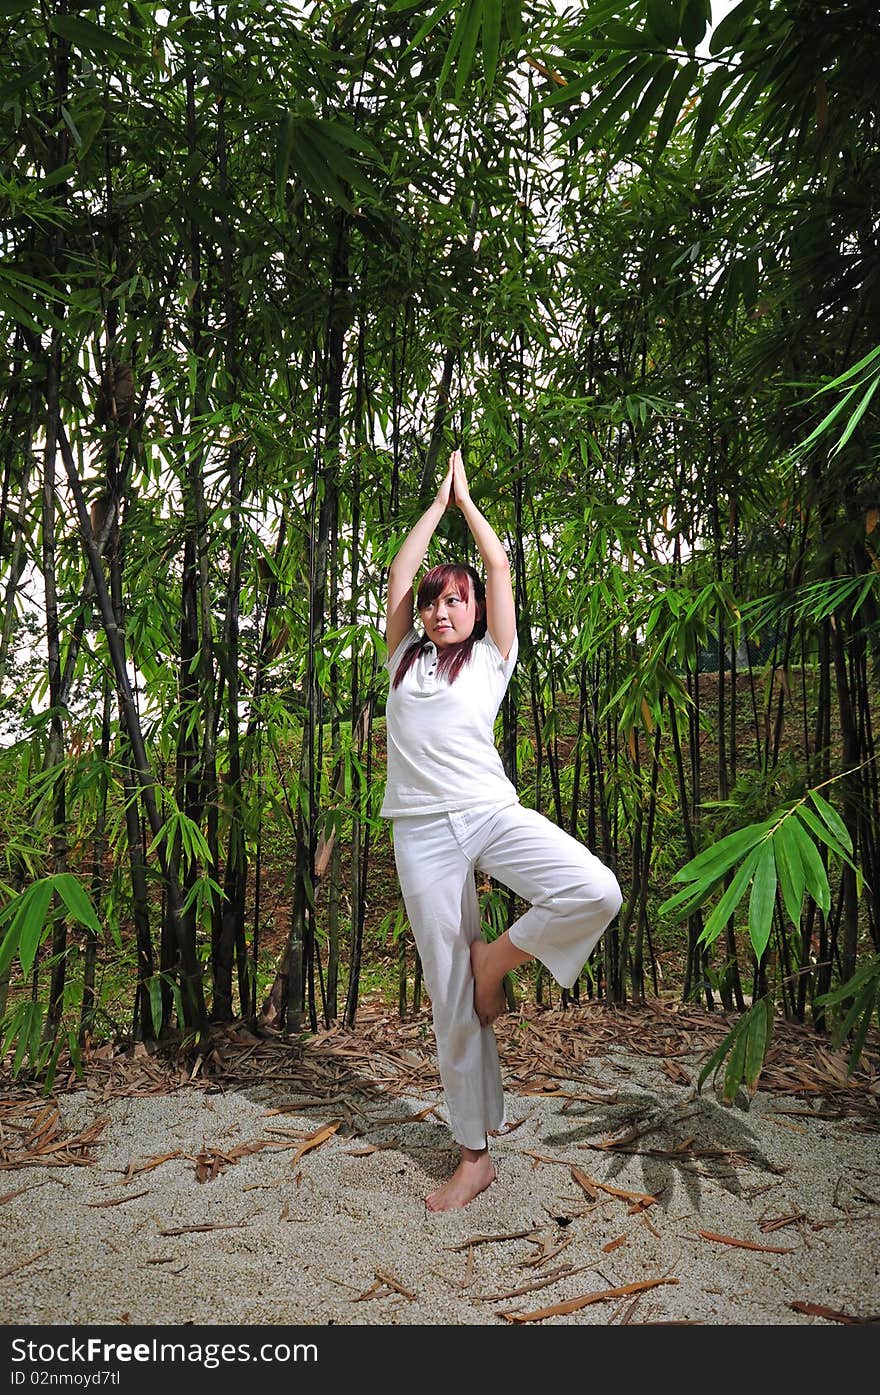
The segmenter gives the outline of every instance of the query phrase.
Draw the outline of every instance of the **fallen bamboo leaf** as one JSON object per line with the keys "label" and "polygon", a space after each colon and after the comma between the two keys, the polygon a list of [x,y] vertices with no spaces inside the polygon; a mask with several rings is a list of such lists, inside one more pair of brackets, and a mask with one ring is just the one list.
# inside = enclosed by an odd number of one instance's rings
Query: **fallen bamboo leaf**
{"label": "fallen bamboo leaf", "polygon": [[602,1246],[603,1253],[610,1253],[627,1242],[628,1236],[623,1234]]}
{"label": "fallen bamboo leaf", "polygon": [[780,1247],[764,1245],[760,1243],[719,1234],[702,1230],[698,1230],[697,1234],[705,1240],[757,1251],[775,1253],[794,1253],[793,1247]]}
{"label": "fallen bamboo leaf", "polygon": [[433,1104],[418,1112],[403,1116],[394,1116],[372,1121],[371,1126],[366,1132],[370,1133],[391,1125],[421,1122],[427,1117],[436,1113],[438,1105]]}
{"label": "fallen bamboo leaf", "polygon": [[819,1304],[797,1300],[789,1303],[789,1307],[793,1310],[810,1316],[821,1317],[827,1320],[849,1325],[862,1325],[867,1322],[873,1321],[873,1319],[864,1319],[835,1310]]}
{"label": "fallen bamboo leaf", "polygon": [[473,1246],[468,1246],[464,1277],[459,1283],[459,1287],[464,1288],[468,1288],[473,1280],[475,1261],[475,1251]]}
{"label": "fallen bamboo leaf", "polygon": [[806,1117],[812,1119],[838,1119],[842,1117],[840,1111],[834,1110],[816,1110],[808,1108],[780,1108],[774,1108],[773,1113],[778,1114],[783,1114],[796,1117]]}
{"label": "fallen bamboo leaf", "polygon": [[652,1223],[646,1209],[641,1204],[637,1204],[628,1208],[628,1214],[638,1214],[642,1222],[651,1232],[657,1239],[661,1238],[659,1232]]}
{"label": "fallen bamboo leaf", "polygon": [[639,1128],[634,1126],[622,1134],[614,1137],[579,1145],[595,1151],[613,1151],[619,1148],[624,1148],[648,1132],[653,1131],[649,1128]]}
{"label": "fallen bamboo leaf", "polygon": [[523,1155],[530,1157],[534,1160],[535,1167],[540,1163],[544,1163],[564,1166],[569,1167],[572,1165],[570,1160],[565,1158],[559,1158],[535,1152],[531,1150],[523,1150]]}
{"label": "fallen bamboo leaf", "polygon": [[175,1228],[159,1229],[158,1233],[164,1237],[172,1237],[187,1234],[209,1232],[222,1229],[232,1229],[243,1228],[247,1221],[233,1223],[205,1223],[193,1224]]}
{"label": "fallen bamboo leaf", "polygon": [[166,1162],[182,1156],[180,1149],[175,1151],[145,1159],[142,1163],[137,1164],[130,1162],[123,1176],[117,1185],[125,1185],[141,1173],[153,1170]]}
{"label": "fallen bamboo leaf", "polygon": [[764,1233],[769,1233],[788,1226],[809,1219],[804,1211],[797,1211],[789,1214],[767,1219],[759,1222],[759,1229]]}
{"label": "fallen bamboo leaf", "polygon": [[417,1295],[413,1292],[405,1287],[395,1276],[387,1271],[377,1269],[375,1271],[376,1277],[394,1291],[406,1297],[411,1301],[415,1301]]}
{"label": "fallen bamboo leaf", "polygon": [[149,1189],[145,1189],[137,1193],[133,1193],[123,1196],[97,1201],[91,1201],[86,1203],[87,1206],[95,1208],[108,1208],[118,1206],[149,1194]]}
{"label": "fallen bamboo leaf", "polygon": [[680,1283],[677,1278],[664,1277],[625,1285],[584,1295],[550,1307],[523,1314],[500,1312],[499,1316],[505,1317],[508,1321],[520,1323],[543,1320],[548,1317],[572,1313],[594,1303],[610,1301],[615,1298],[648,1290],[658,1286]]}
{"label": "fallen bamboo leaf", "polygon": [[575,1164],[571,1164],[570,1169],[570,1173],[573,1179],[593,1201],[598,1200],[598,1193],[596,1187],[581,1169]]}
{"label": "fallen bamboo leaf", "polygon": [[217,1152],[204,1151],[196,1156],[196,1180],[202,1184],[215,1178],[220,1172],[224,1166],[230,1165],[235,1160],[227,1155]]}
{"label": "fallen bamboo leaf", "polygon": [[5,1278],[27,1266],[35,1262],[50,1252],[52,1247],[47,1247],[37,1252],[26,1259],[19,1262],[4,1271],[0,1272],[0,1280]]}
{"label": "fallen bamboo leaf", "polygon": [[297,1147],[291,1160],[291,1166],[295,1167],[300,1158],[306,1153],[320,1146],[334,1135],[342,1124],[342,1120],[336,1120],[320,1128],[312,1135]]}
{"label": "fallen bamboo leaf", "polygon": [[0,1205],[5,1204],[19,1196],[24,1194],[37,1184],[30,1184],[30,1185],[22,1187],[4,1194],[0,1196]]}
{"label": "fallen bamboo leaf", "polygon": [[570,1265],[563,1265],[555,1270],[530,1283],[505,1292],[474,1295],[473,1302],[491,1302],[504,1301],[542,1289],[585,1269],[592,1266],[582,1266],[580,1270],[574,1268]]}
{"label": "fallen bamboo leaf", "polygon": [[503,1128],[491,1131],[493,1137],[504,1137],[519,1128],[532,1117],[531,1112],[519,1119],[506,1124]]}
{"label": "fallen bamboo leaf", "polygon": [[375,1297],[383,1296],[387,1296],[387,1286],[382,1280],[376,1280],[369,1288],[356,1296],[352,1301],[357,1302],[365,1301]]}
{"label": "fallen bamboo leaf", "polygon": [[534,1228],[515,1232],[496,1234],[480,1234],[474,1235],[456,1245],[449,1247],[452,1252],[460,1251],[472,1246],[490,1243],[503,1242],[531,1237],[538,1233]]}
{"label": "fallen bamboo leaf", "polygon": [[636,1203],[639,1208],[659,1204],[659,1198],[655,1195],[630,1191],[602,1183],[581,1173],[581,1177],[583,1177],[582,1186],[588,1185],[615,1197]]}
{"label": "fallen bamboo leaf", "polygon": [[573,1242],[574,1237],[569,1235],[556,1245],[554,1236],[547,1234],[541,1244],[539,1253],[520,1263],[518,1267],[523,1268],[537,1268],[546,1263],[551,1259],[556,1257]]}
{"label": "fallen bamboo leaf", "polygon": [[364,1147],[346,1150],[346,1156],[358,1157],[368,1156],[378,1151],[400,1148],[400,1141],[397,1139],[391,1139],[381,1143],[364,1145]]}
{"label": "fallen bamboo leaf", "polygon": [[31,1132],[27,1137],[27,1143],[32,1148],[36,1148],[40,1141],[55,1131],[55,1126],[60,1122],[60,1113],[57,1107],[50,1105],[38,1113],[34,1120]]}
{"label": "fallen bamboo leaf", "polygon": [[676,1061],[667,1059],[662,1062],[662,1068],[672,1082],[688,1085],[691,1085],[691,1078],[688,1072]]}

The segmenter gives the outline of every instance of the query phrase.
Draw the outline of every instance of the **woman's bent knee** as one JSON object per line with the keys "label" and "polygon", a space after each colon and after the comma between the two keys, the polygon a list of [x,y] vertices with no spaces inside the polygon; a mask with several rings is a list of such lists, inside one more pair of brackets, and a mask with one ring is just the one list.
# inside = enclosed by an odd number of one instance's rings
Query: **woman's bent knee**
{"label": "woman's bent knee", "polygon": [[610,869],[603,867],[601,876],[592,875],[585,888],[592,915],[598,920],[602,920],[608,926],[621,909],[622,903],[622,894],[618,881]]}

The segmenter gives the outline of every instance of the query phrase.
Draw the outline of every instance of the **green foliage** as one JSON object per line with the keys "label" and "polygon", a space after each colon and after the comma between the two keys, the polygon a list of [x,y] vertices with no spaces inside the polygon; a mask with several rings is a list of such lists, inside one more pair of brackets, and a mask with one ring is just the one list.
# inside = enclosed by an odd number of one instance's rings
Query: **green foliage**
{"label": "green foliage", "polygon": [[825,1006],[844,1007],[835,1034],[835,1044],[839,1047],[847,1038],[852,1037],[847,1069],[851,1074],[859,1061],[876,1008],[880,1025],[880,956],[875,955],[866,959],[854,975],[845,983],[840,985],[834,990],[818,997],[817,1004]]}
{"label": "green foliage", "polygon": [[[855,914],[830,866],[856,860],[876,882],[877,785],[863,773],[876,741],[872,688],[879,598],[876,561],[876,281],[869,215],[880,185],[867,0],[852,4],[845,26],[821,6],[809,23],[784,0],[744,0],[710,32],[707,0],[605,0],[575,8],[511,0],[335,6],[112,4],[58,15],[16,3],[0,61],[1,106],[13,137],[0,183],[3,476],[0,492],[0,838],[4,899],[2,943],[24,1056],[36,1028],[17,1000],[27,987],[45,1001],[56,930],[74,997],[86,987],[77,927],[91,936],[100,971],[119,964],[135,918],[155,960],[146,985],[154,1026],[182,990],[169,941],[202,972],[225,912],[246,928],[245,977],[262,985],[281,950],[277,937],[253,963],[251,911],[256,858],[276,858],[282,921],[299,889],[325,934],[326,885],[314,877],[316,848],[331,833],[364,856],[346,930],[373,946],[388,905],[374,879],[383,770],[375,738],[382,715],[385,570],[423,506],[445,448],[464,442],[474,497],[511,548],[522,650],[508,714],[498,721],[524,797],[589,838],[655,918],[654,891],[693,848],[663,914],[687,919],[690,985],[747,955],[767,962],[814,903],[848,982],[877,942],[876,909],[862,898],[855,946],[835,938]],[[101,565],[118,612],[110,625],[96,601],[67,484],[45,500],[42,462],[54,390],[87,510],[119,495]],[[123,641],[148,769],[136,773],[107,632]],[[457,515],[448,515],[426,560],[474,552]],[[857,1038],[870,1014],[862,980],[839,1000]],[[714,659],[727,681],[725,713],[705,700]],[[838,814],[817,790],[847,767]],[[505,928],[508,902],[500,894],[485,905],[492,932]],[[758,1035],[733,1072],[751,1080]],[[800,963],[811,1000],[820,973]],[[57,593],[58,654],[47,603]]]}
{"label": "green foliage", "polygon": [[773,1014],[773,1000],[768,995],[758,1000],[740,1017],[701,1069],[698,1079],[699,1091],[711,1073],[714,1081],[722,1065],[726,1061],[722,1092],[725,1105],[735,1103],[740,1089],[744,1086],[750,1098],[756,1092],[760,1074],[772,1034]]}
{"label": "green foliage", "polygon": [[51,931],[53,921],[59,914],[96,932],[100,929],[92,902],[77,878],[69,873],[58,873],[38,879],[22,892],[9,898],[0,911],[0,931],[5,930],[0,946],[0,975],[6,973],[14,957],[18,957],[23,975],[28,975],[31,971],[39,949]]}
{"label": "green foliage", "polygon": [[[724,930],[751,885],[748,915],[749,934],[756,958],[760,960],[769,942],[776,905],[776,891],[779,886],[786,911],[793,925],[799,927],[805,894],[810,896],[825,914],[830,909],[831,895],[826,868],[816,842],[853,867],[852,843],[839,815],[817,790],[809,790],[792,807],[777,810],[770,818],[733,832],[689,861],[672,879],[686,884],[684,889],[666,900],[659,909],[661,914],[673,914],[680,919],[705,903],[724,879],[733,874],[703,927],[700,941],[710,945]],[[820,817],[806,803],[811,799]]]}

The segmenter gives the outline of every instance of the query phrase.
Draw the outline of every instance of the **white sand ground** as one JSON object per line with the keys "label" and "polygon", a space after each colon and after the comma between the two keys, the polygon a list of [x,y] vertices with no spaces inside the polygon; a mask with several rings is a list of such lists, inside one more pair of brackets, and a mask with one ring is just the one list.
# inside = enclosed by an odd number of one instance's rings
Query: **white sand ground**
{"label": "white sand ground", "polygon": [[[669,1323],[811,1325],[831,1320],[791,1304],[817,1305],[865,1322],[880,1316],[880,1119],[876,1116],[828,1117],[828,1100],[805,1106],[804,1100],[759,1094],[748,1110],[723,1108],[711,1093],[669,1083],[659,1061],[612,1048],[557,1097],[507,1097],[510,1131],[493,1141],[499,1180],[464,1212],[427,1214],[422,1199],[455,1164],[448,1132],[437,1114],[402,1123],[440,1099],[428,1088],[399,1098],[351,1095],[342,1114],[358,1121],[360,1135],[340,1129],[297,1159],[294,1150],[261,1149],[223,1166],[212,1180],[198,1181],[197,1163],[259,1139],[296,1140],[341,1117],[331,1105],[275,1114],[298,1098],[267,1084],[236,1088],[197,1084],[168,1093],[101,1101],[86,1088],[58,1096],[63,1126],[74,1132],[109,1115],[89,1166],[20,1166],[0,1172],[0,1304],[6,1324],[506,1324],[505,1313],[527,1314],[589,1294],[661,1278],[663,1284],[540,1320],[547,1324]],[[648,1208],[600,1189],[594,1202],[571,1171],[572,1164],[594,1183],[658,1197]],[[640,1132],[627,1154],[594,1147],[635,1121]],[[744,1248],[700,1236],[700,1230],[783,1251]],[[171,1152],[182,1154],[148,1170],[135,1170],[147,1159]],[[512,1293],[550,1278],[530,1293]],[[763,1230],[788,1215],[799,1219]]]}

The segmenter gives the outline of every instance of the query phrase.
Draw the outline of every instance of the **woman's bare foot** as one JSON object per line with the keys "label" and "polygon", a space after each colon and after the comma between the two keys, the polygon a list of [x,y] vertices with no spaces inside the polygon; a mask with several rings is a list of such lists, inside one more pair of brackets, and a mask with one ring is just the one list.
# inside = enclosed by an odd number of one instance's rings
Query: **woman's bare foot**
{"label": "woman's bare foot", "polygon": [[488,944],[480,938],[471,943],[470,951],[472,970],[474,981],[474,1008],[481,1023],[484,1027],[489,1025],[499,1016],[507,1010],[507,1003],[503,987],[503,971],[499,977],[493,968],[494,957]]}
{"label": "woman's bare foot", "polygon": [[431,1213],[464,1208],[495,1180],[496,1172],[487,1148],[479,1151],[462,1147],[459,1165],[450,1180],[440,1188],[426,1197],[426,1207]]}

